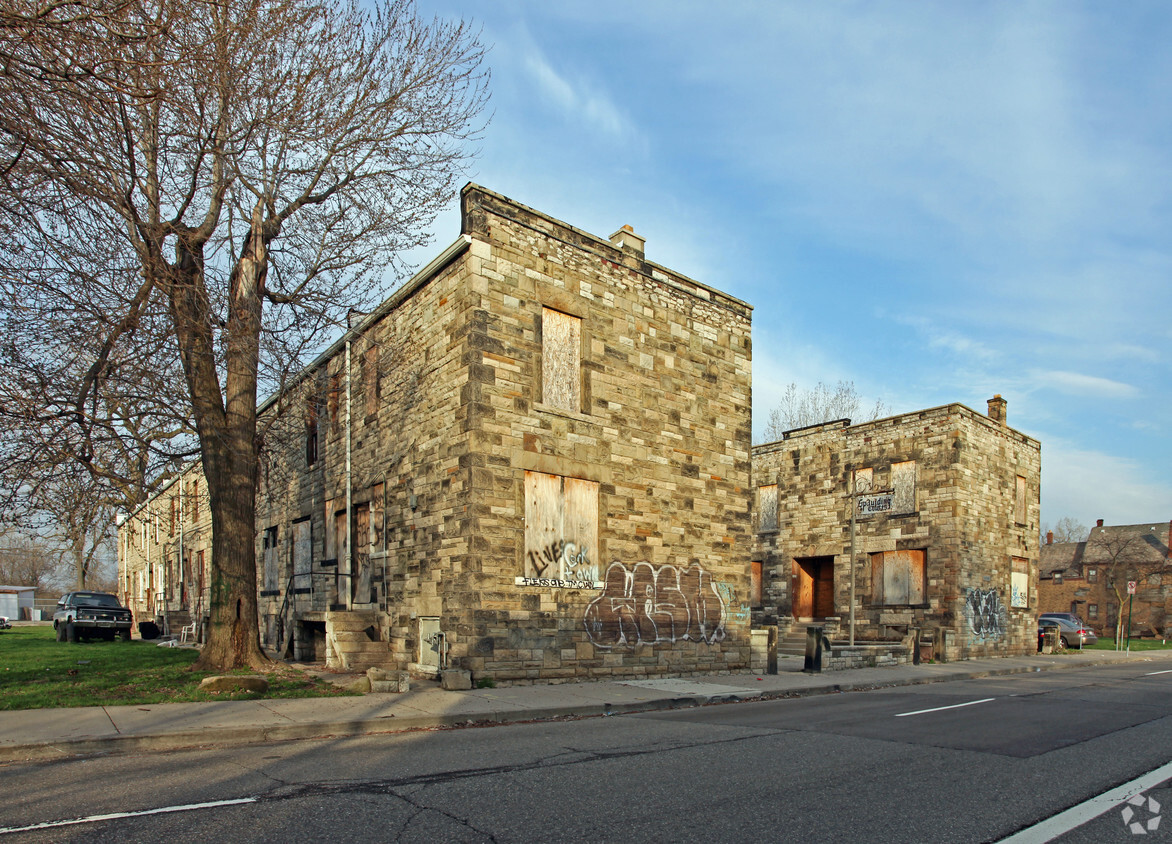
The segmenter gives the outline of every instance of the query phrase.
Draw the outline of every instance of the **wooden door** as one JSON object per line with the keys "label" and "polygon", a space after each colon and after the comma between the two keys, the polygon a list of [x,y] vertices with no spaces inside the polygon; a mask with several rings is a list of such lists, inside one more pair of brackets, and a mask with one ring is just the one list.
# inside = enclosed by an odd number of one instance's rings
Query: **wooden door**
{"label": "wooden door", "polygon": [[813,613],[815,618],[825,618],[835,615],[834,606],[834,573],[833,558],[823,558],[818,562],[814,582],[814,606]]}

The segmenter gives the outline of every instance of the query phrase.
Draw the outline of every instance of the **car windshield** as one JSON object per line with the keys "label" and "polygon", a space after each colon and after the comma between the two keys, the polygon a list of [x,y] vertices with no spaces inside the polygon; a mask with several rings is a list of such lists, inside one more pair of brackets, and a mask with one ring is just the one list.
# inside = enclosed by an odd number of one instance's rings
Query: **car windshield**
{"label": "car windshield", "polygon": [[75,596],[75,604],[80,605],[102,607],[120,608],[120,605],[115,595],[103,593],[80,593]]}

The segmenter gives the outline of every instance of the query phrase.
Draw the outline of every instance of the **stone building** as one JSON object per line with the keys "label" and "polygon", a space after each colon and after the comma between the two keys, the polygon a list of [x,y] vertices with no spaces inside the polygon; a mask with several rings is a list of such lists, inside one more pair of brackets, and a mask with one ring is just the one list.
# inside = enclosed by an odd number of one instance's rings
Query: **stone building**
{"label": "stone building", "polygon": [[154,622],[163,634],[176,633],[207,613],[210,592],[211,516],[201,465],[197,460],[134,512],[118,522],[118,590],[124,605],[131,609],[137,622]]}
{"label": "stone building", "polygon": [[[753,465],[757,502],[752,579],[755,620],[787,629],[818,619],[832,638],[849,639],[852,602],[856,643],[903,640],[913,628],[932,632],[939,654],[949,659],[1030,653],[1036,649],[1040,443],[1006,425],[1006,402],[998,395],[989,401],[987,417],[958,403],[851,426],[847,419],[787,432],[782,440],[753,447]],[[855,517],[852,524],[851,478],[856,484]]]}
{"label": "stone building", "polygon": [[[375,664],[424,673],[455,666],[500,683],[747,670],[749,662],[748,566],[751,549],[751,308],[741,301],[647,260],[643,240],[625,225],[606,241],[473,184],[462,191],[462,233],[459,239],[328,349],[278,398],[289,411],[267,436],[257,514],[262,640],[274,650],[352,667]],[[272,419],[277,398],[262,406],[262,418]]]}
{"label": "stone building", "polygon": [[[1038,590],[1039,612],[1068,612],[1079,616],[1101,636],[1114,638],[1122,607],[1122,621],[1126,626],[1129,609],[1132,635],[1166,635],[1168,616],[1172,606],[1172,522],[1108,526],[1100,519],[1084,541],[1055,543],[1050,533],[1041,550]],[[1135,595],[1129,599],[1127,588],[1128,581],[1136,584]]]}

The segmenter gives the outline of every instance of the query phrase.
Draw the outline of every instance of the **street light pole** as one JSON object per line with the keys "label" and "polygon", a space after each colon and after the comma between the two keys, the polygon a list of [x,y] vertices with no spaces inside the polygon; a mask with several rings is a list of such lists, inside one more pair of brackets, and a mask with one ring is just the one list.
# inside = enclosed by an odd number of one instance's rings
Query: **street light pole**
{"label": "street light pole", "polygon": [[849,500],[851,509],[850,524],[850,546],[848,566],[850,580],[849,633],[849,643],[852,648],[855,644],[856,568],[855,564],[856,540],[856,516],[857,506],[856,497],[857,493],[856,476],[856,470],[852,467],[850,473],[850,481]]}

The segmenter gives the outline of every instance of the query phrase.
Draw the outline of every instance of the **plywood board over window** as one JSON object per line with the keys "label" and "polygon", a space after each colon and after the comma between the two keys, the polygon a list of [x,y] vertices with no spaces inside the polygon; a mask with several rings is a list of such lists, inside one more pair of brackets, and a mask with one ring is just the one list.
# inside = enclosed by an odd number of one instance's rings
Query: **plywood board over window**
{"label": "plywood board over window", "polygon": [[778,484],[760,485],[758,492],[759,532],[777,531],[779,527],[778,496]]}
{"label": "plywood board over window", "polygon": [[384,494],[385,486],[382,482],[371,486],[370,513],[370,543],[372,552],[379,552],[385,550],[384,540],[385,534],[385,522],[384,517],[385,509]]}
{"label": "plywood board over window", "polygon": [[872,573],[872,593],[874,603],[884,605],[917,605],[925,603],[925,550],[904,550],[881,552],[871,554]]}
{"label": "plywood board over window", "polygon": [[915,501],[916,465],[915,460],[897,463],[893,463],[891,469],[891,476],[893,495],[892,514],[914,513],[916,508]]}
{"label": "plywood board over window", "polygon": [[1028,600],[1029,578],[1029,560],[1023,557],[1013,556],[1011,560],[1011,596],[1010,607],[1015,608],[1027,608],[1029,604]]}
{"label": "plywood board over window", "polygon": [[265,529],[263,536],[263,589],[267,591],[275,591],[279,589],[278,552],[278,529],[275,525]]}
{"label": "plywood board over window", "polygon": [[1019,525],[1026,525],[1027,512],[1026,479],[1021,476],[1017,476],[1015,486],[1015,523]]}
{"label": "plywood board over window", "polygon": [[598,580],[598,483],[590,481],[535,472],[525,472],[525,576],[531,578],[553,578],[565,580]]}
{"label": "plywood board over window", "polygon": [[558,409],[576,412],[581,411],[581,319],[547,308],[542,310],[542,402]]}
{"label": "plywood board over window", "polygon": [[292,527],[293,541],[293,564],[294,574],[298,576],[293,586],[300,588],[305,588],[310,586],[309,578],[304,576],[310,574],[312,562],[312,522],[308,518],[301,521],[295,522]]}

